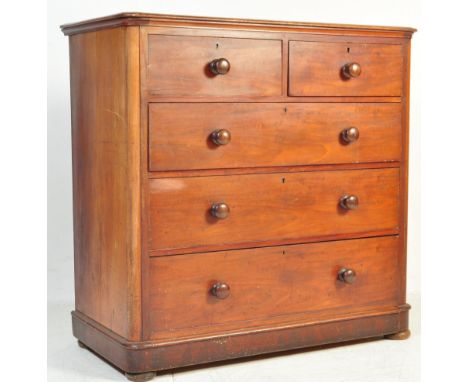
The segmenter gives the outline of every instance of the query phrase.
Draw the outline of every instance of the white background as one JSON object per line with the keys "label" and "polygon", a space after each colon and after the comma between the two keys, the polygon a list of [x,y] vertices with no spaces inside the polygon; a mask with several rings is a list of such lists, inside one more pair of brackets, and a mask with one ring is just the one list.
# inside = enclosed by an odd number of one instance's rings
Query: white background
{"label": "white background", "polygon": [[[67,48],[57,29],[59,23],[116,12],[117,10],[140,10],[193,14],[307,20],[306,21],[366,22],[370,24],[404,24],[418,27],[414,48],[422,51],[415,58],[413,80],[423,85],[420,98],[413,82],[412,141],[418,140],[417,128],[413,125],[418,99],[421,101],[421,193],[413,185],[410,205],[417,216],[417,201],[421,195],[421,280],[423,293],[422,381],[461,381],[466,375],[466,317],[468,316],[466,270],[468,268],[467,229],[468,203],[466,203],[468,152],[468,124],[466,115],[468,76],[466,75],[468,49],[466,49],[466,3],[458,0],[423,0],[422,24],[417,23],[417,4],[411,1],[264,1],[247,4],[237,0],[232,6],[217,6],[214,2],[93,2],[86,1],[49,2],[50,18],[46,19],[45,0],[5,2],[2,4],[2,22],[0,23],[2,55],[0,60],[0,73],[2,73],[1,107],[0,168],[0,252],[3,260],[0,269],[1,321],[2,331],[2,378],[5,380],[46,381],[46,129],[49,122],[49,157],[65,161],[63,166],[50,166],[50,205],[56,203],[71,212],[71,204],[63,200],[70,197],[65,188],[70,187],[69,162],[62,147],[69,147],[68,93],[56,89],[68,86],[60,51]],[[63,300],[68,308],[72,279],[66,260],[62,266],[54,267],[58,251],[63,250],[63,259],[70,258],[67,248],[72,249],[70,238],[62,241],[69,244],[57,245],[66,232],[71,238],[70,221],[59,219],[61,207],[49,206],[50,294],[52,308]],[[355,347],[341,347],[350,351],[341,357],[329,356],[333,350],[306,353],[326,354],[309,361],[309,369],[321,361],[325,364],[322,373],[312,373],[307,380],[324,381],[349,381],[354,378],[356,369],[368,374],[358,381],[384,381],[370,366],[381,352],[368,352],[360,361],[348,354],[357,352]],[[64,353],[61,361],[51,343],[58,339],[56,327],[59,327],[63,342],[70,341],[69,314],[59,319],[49,314],[49,357],[60,360],[54,364],[75,371],[75,376],[60,381],[85,381],[110,379],[104,376],[102,362],[94,358]],[[275,358],[269,365],[273,375],[281,376],[281,371],[297,369],[296,356]],[[46,120],[47,58],[59,61],[49,62],[49,121]],[[395,356],[389,357],[381,372],[388,375],[394,368]],[[417,217],[412,217],[410,240],[417,241]],[[55,183],[64,184],[65,197],[60,196]],[[417,166],[412,165],[412,178],[417,177]],[[399,375],[391,381],[404,381],[405,375]],[[112,374],[111,380],[122,380],[121,376]],[[237,378],[237,380],[255,381],[255,378]],[[49,376],[51,382],[54,378],[53,372]]]}
{"label": "white background", "polygon": [[[67,40],[59,33],[58,24],[124,11],[140,11],[213,16],[412,26],[420,29],[414,38],[413,52],[411,130],[409,270],[408,291],[419,293],[419,254],[422,248],[423,256],[423,381],[458,380],[465,375],[466,352],[456,344],[466,344],[466,268],[468,255],[466,237],[468,206],[466,202],[468,153],[468,130],[466,114],[467,88],[466,11],[462,0],[424,1],[422,24],[419,19],[418,3],[410,0],[362,1],[235,1],[230,4],[210,1],[49,1],[47,25],[45,21],[45,10],[40,1],[5,3],[3,10],[1,71],[3,75],[1,161],[3,186],[1,190],[3,231],[1,239],[3,262],[1,282],[4,333],[3,342],[7,350],[2,376],[25,380],[44,380],[44,304],[45,286],[44,258],[45,214],[44,210],[45,188],[45,113],[45,27],[47,26],[48,92],[48,269],[48,295],[52,307],[71,303],[73,297],[72,256],[70,132]],[[308,375],[318,381],[355,380],[339,364],[351,367],[361,365],[368,374],[359,381],[405,380],[405,374],[392,379],[372,373],[372,354],[360,353],[365,362],[353,361],[346,355],[359,352],[353,350],[338,357],[325,356],[314,361],[327,363],[321,373]],[[72,368],[75,374],[66,381],[109,380],[98,362],[77,357],[63,366]],[[297,359],[280,357],[278,370],[300,368]],[[53,316],[48,328],[63,325],[63,342],[70,338],[69,322],[56,322]],[[396,347],[382,371],[391,373],[392,354],[399,352]],[[419,167],[419,142],[422,142],[423,169]],[[419,225],[423,228],[422,247],[419,247]],[[96,367],[85,374],[79,374],[89,364]],[[419,192],[419,175],[422,174],[423,194]],[[420,196],[423,205],[421,222],[419,211]],[[122,380],[121,376],[111,375],[110,380]],[[326,355],[329,350],[311,353]],[[423,128],[419,117],[420,104]]]}
{"label": "white background", "polygon": [[[72,194],[68,40],[60,31],[58,25],[125,11],[280,20],[420,27],[419,1],[397,0],[382,1],[368,0],[340,1],[336,0],[314,1],[248,1],[238,0],[230,2],[198,1],[149,1],[83,0],[77,1],[49,0],[47,29],[48,87],[48,288],[49,314],[49,380],[123,380],[121,375],[97,358],[77,348],[72,338],[68,311],[73,308],[73,259]],[[227,381],[243,379],[258,381],[281,381],[288,378],[295,382],[315,377],[324,382],[338,380],[336,372],[346,374],[348,370],[354,370],[355,375],[346,377],[347,382],[368,380],[392,381],[399,377],[402,382],[419,380],[419,322],[420,260],[420,135],[421,127],[420,114],[421,78],[419,68],[421,64],[420,34],[416,33],[413,40],[412,57],[411,99],[410,174],[408,257],[408,298],[415,308],[411,313],[413,338],[406,343],[391,343],[387,341],[303,353],[281,358],[203,369],[198,371],[174,374],[177,381],[196,381],[200,380]]]}
{"label": "white background", "polygon": [[[2,340],[2,379],[7,380],[46,381],[46,303],[47,297],[46,270],[46,182],[47,174],[46,151],[47,108],[45,95],[47,91],[47,51],[59,42],[56,32],[57,16],[47,19],[45,0],[2,2],[0,74],[2,72],[0,158],[1,183],[0,192],[0,252],[1,256],[0,281]],[[423,0],[422,24],[417,35],[422,54],[412,74],[423,78],[421,95],[422,137],[421,200],[422,304],[423,308],[422,381],[459,381],[466,377],[467,309],[467,290],[466,271],[468,267],[467,232],[468,203],[466,203],[468,154],[467,98],[468,80],[465,69],[468,58],[465,2],[458,0]],[[352,22],[347,16],[356,13],[350,0],[318,2],[311,0],[300,5],[295,1],[264,2],[259,17],[271,18],[271,12],[277,12],[281,19],[294,19],[293,11],[299,20]],[[389,18],[386,24],[399,24],[408,18],[405,7],[416,8],[411,2],[375,1],[356,11],[370,23]],[[124,10],[154,10],[166,5],[166,12],[177,12],[170,7],[180,4],[177,13],[189,13],[180,2],[144,4],[135,1]],[[232,8],[216,9],[216,15],[251,16],[250,8],[237,1]],[[84,1],[64,1],[62,6],[81,19],[79,4],[90,16],[94,15]],[[87,381],[102,372],[91,369],[89,375],[61,380]],[[59,290],[73,282],[63,276],[64,284],[51,281],[50,287]],[[332,381],[343,381],[354,374],[335,372]],[[50,329],[59,324],[54,316],[49,316],[49,334],[51,338],[57,333]],[[91,358],[81,364],[77,359],[70,359],[76,371],[91,363]],[[58,207],[50,216],[50,227],[57,227]],[[98,9],[102,1],[92,5],[97,14],[112,13],[107,9]],[[58,146],[67,144],[66,140],[53,139],[52,118],[50,139]],[[314,374],[307,380],[326,381],[322,374]],[[55,236],[51,235],[50,254],[56,251]],[[362,381],[382,381],[369,373]],[[57,157],[54,152],[59,149],[50,143],[49,156]],[[191,3],[192,14],[199,14],[198,3]],[[61,80],[50,79],[51,93]],[[68,325],[62,333],[65,341],[71,336]],[[55,2],[49,4],[52,14],[58,14]],[[61,299],[51,290],[52,304]],[[211,6],[206,2],[203,13],[210,14]],[[295,364],[280,364],[286,369],[294,368]],[[47,44],[47,25],[52,32]],[[59,277],[52,269],[48,278]],[[60,104],[49,108],[52,114]],[[255,9],[259,4],[252,1],[250,5]],[[342,359],[336,359],[334,371]],[[113,1],[115,7],[122,3]],[[49,78],[55,74],[49,70]]]}

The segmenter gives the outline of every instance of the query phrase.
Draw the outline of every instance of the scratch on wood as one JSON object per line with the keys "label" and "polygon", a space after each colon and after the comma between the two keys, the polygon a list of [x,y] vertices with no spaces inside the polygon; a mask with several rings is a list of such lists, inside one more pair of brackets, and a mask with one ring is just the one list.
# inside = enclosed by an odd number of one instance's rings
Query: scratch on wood
{"label": "scratch on wood", "polygon": [[115,116],[124,124],[126,123],[124,118],[118,113],[114,111],[109,109],[105,109],[104,111],[112,114]]}

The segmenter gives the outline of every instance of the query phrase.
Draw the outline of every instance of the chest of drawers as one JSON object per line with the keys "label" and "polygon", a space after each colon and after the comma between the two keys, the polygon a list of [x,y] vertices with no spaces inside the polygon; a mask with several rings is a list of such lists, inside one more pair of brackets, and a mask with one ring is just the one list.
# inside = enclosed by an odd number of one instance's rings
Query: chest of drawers
{"label": "chest of drawers", "polygon": [[402,339],[409,335],[406,296],[406,237],[410,42],[413,29],[401,28],[257,21],[127,13],[63,26],[70,43],[76,308],[72,314],[73,332],[80,344],[90,348],[136,380],[147,380],[160,370],[304,347],[381,336]]}

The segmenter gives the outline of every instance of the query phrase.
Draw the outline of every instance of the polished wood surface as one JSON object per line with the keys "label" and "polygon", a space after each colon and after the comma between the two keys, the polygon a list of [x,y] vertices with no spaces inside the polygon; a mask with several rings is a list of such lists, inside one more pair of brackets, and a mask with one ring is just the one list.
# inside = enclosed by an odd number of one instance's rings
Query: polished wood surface
{"label": "polished wood surface", "polygon": [[[148,42],[147,87],[151,93],[161,95],[184,96],[194,94],[198,96],[213,96],[256,95],[265,96],[280,95],[282,91],[282,45],[280,40],[264,40],[205,37],[167,36],[162,35],[149,35]],[[222,75],[213,74],[210,64],[213,60],[223,58],[229,61],[230,69]]]}
{"label": "polished wood surface", "polygon": [[207,363],[293,349],[297,349],[320,345],[361,339],[382,337],[399,331],[403,322],[407,322],[409,305],[357,312],[352,314],[344,314],[336,313],[333,318],[318,317],[295,322],[285,321],[267,326],[227,332],[217,336],[203,335],[176,340],[148,341],[129,341],[78,312],[73,312],[73,334],[84,340],[93,349],[121,369],[133,372],[145,372],[155,370],[162,370]]}
{"label": "polished wood surface", "polygon": [[79,342],[123,370],[130,380],[151,378],[156,371],[252,355],[370,337],[407,338],[409,331],[406,297],[406,271],[410,38],[414,30],[407,28],[360,26],[125,13],[63,26],[64,33],[70,35],[73,156],[76,306],[73,316],[73,332]]}
{"label": "polished wood surface", "polygon": [[[368,44],[289,41],[289,96],[400,96],[402,91],[403,55],[402,46],[395,44]],[[358,63],[360,75],[347,78],[343,76],[342,69],[351,63]]]}
{"label": "polished wood surface", "polygon": [[119,28],[105,31],[74,35],[70,40],[73,169],[75,280],[75,293],[76,309],[119,334],[132,339],[139,338],[141,329],[140,296],[141,277],[139,268],[141,255],[140,232],[140,203],[139,142],[140,138],[139,109],[138,44],[138,28]]}
{"label": "polished wood surface", "polygon": [[[255,103],[251,104],[197,103],[150,103],[149,108],[149,165],[151,171],[161,171],[221,168],[234,168],[266,166],[283,166],[315,164],[398,161],[401,155],[401,104],[323,104]],[[211,134],[221,129],[229,130],[229,143],[221,146],[212,143]],[[359,133],[353,144],[342,139],[343,129],[357,128]]]}
{"label": "polished wood surface", "polygon": [[[156,255],[168,253],[182,253],[192,247],[202,250],[218,248],[221,243],[225,248],[232,244],[245,243],[249,245],[255,242],[262,245],[282,239],[297,239],[306,240],[314,236],[348,233],[358,236],[361,232],[384,230],[398,230],[399,169],[312,172],[310,173],[272,174],[173,179],[151,179],[150,184],[150,197],[148,212],[150,217],[149,230],[149,247]],[[228,218],[220,220],[213,217],[210,212],[211,204],[221,202],[229,205],[230,212]],[[347,194],[359,195],[359,209],[347,211],[340,207],[340,199]]]}
{"label": "polished wood surface", "polygon": [[62,25],[61,28],[65,35],[86,32],[92,30],[122,26],[139,25],[143,26],[152,25],[165,25],[190,26],[190,25],[206,27],[220,27],[240,29],[240,28],[274,30],[299,31],[305,30],[308,32],[321,33],[346,33],[351,34],[355,33],[381,35],[385,35],[389,36],[396,35],[409,38],[416,29],[408,27],[359,25],[347,24],[320,23],[304,22],[297,22],[274,20],[258,20],[235,18],[207,17],[176,15],[160,14],[136,12],[125,12],[117,14]]}
{"label": "polished wood surface", "polygon": [[[182,328],[191,328],[192,332],[199,326],[209,326],[212,331],[219,331],[218,324],[237,322],[236,326],[242,329],[245,321],[309,311],[328,311],[333,316],[331,309],[338,307],[348,311],[355,311],[378,306],[395,306],[397,296],[397,286],[394,282],[397,276],[397,265],[398,237],[388,237],[266,248],[156,258],[151,261],[151,327],[157,338],[157,332],[174,332]],[[209,293],[215,280],[222,280],[230,286],[230,297],[221,300]],[[353,284],[345,284],[337,278],[342,267],[354,268],[358,276]]]}

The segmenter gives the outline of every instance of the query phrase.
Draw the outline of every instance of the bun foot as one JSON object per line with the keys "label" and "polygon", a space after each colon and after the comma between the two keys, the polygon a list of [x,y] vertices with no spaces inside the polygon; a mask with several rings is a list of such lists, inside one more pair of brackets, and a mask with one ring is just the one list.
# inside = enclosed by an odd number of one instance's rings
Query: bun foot
{"label": "bun foot", "polygon": [[88,347],[82,342],[78,340],[77,342],[79,347],[84,349],[88,349]]}
{"label": "bun foot", "polygon": [[156,375],[156,373],[154,372],[148,372],[144,373],[125,373],[126,378],[130,381],[137,382],[144,382],[152,380]]}
{"label": "bun foot", "polygon": [[406,330],[404,331],[388,335],[385,336],[386,339],[395,340],[405,340],[409,338],[411,333],[410,330]]}

